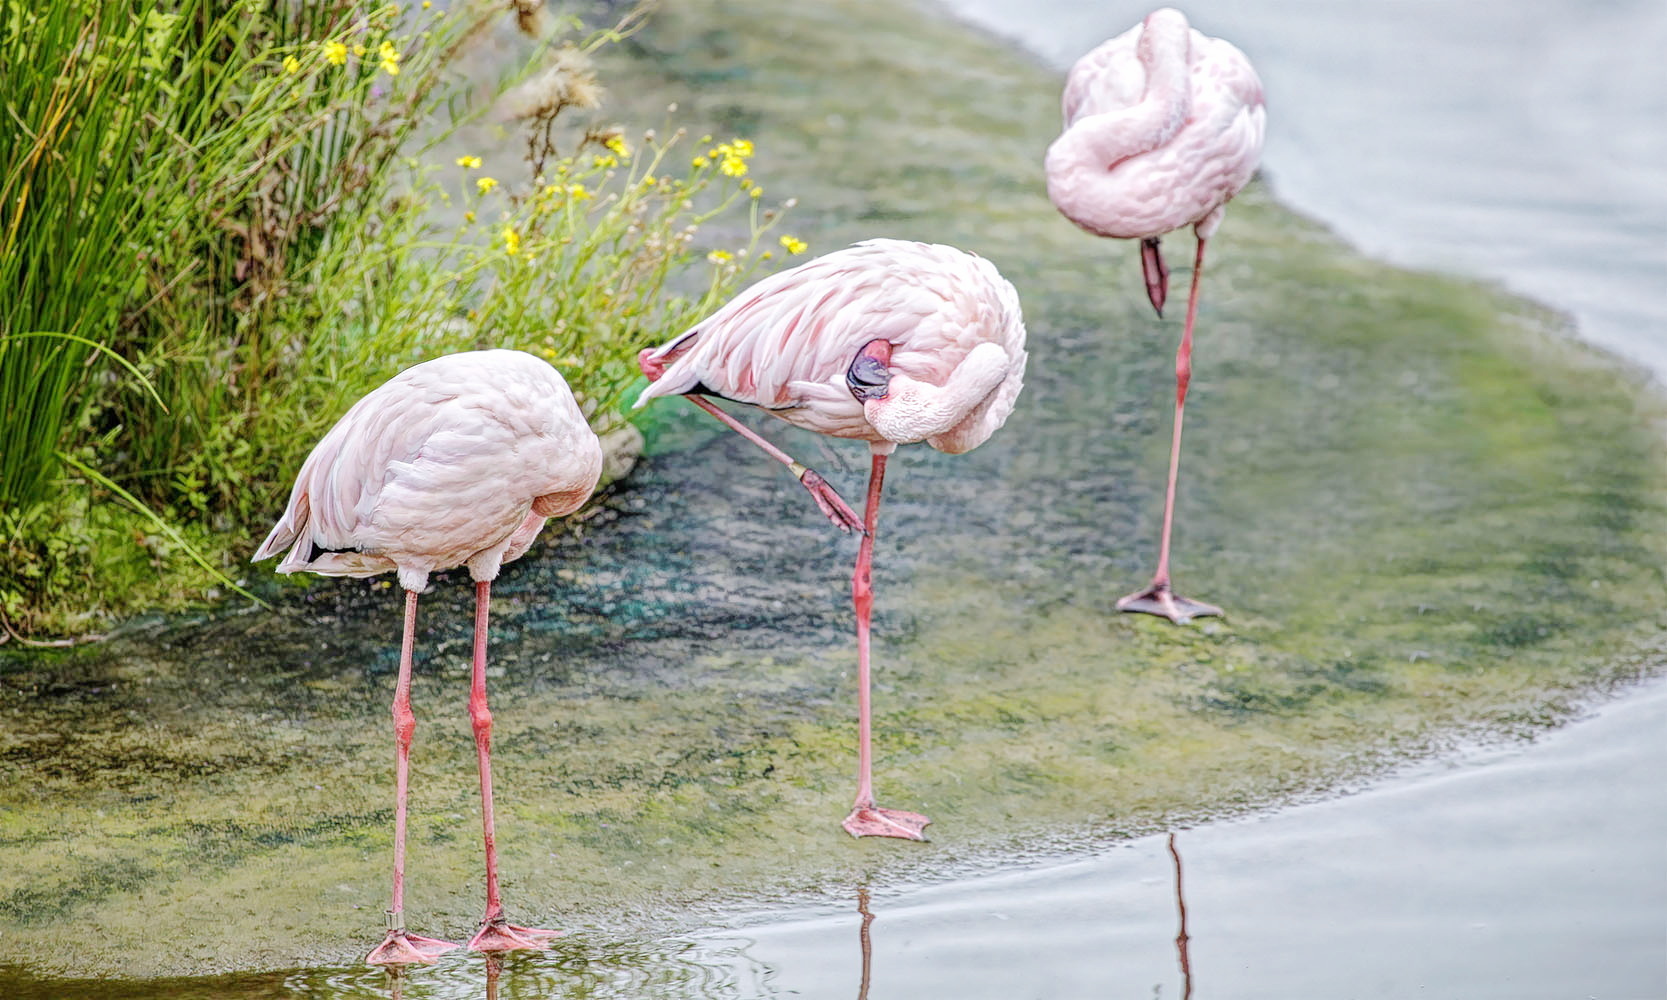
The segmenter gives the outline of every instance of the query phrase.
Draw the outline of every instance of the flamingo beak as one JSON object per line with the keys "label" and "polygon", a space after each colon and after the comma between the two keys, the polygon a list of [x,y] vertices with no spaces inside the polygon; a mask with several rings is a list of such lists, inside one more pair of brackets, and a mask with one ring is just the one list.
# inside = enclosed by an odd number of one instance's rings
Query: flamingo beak
{"label": "flamingo beak", "polygon": [[888,341],[882,339],[869,342],[861,349],[848,368],[846,375],[847,385],[853,396],[860,402],[885,398],[889,390],[890,374],[887,364],[891,355],[891,345]]}

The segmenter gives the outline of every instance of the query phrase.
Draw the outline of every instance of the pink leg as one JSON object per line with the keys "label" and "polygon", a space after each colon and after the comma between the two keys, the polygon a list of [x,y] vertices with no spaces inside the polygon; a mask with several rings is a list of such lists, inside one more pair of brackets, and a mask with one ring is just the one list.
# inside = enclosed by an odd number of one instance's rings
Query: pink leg
{"label": "pink leg", "polygon": [[490,952],[546,948],[550,940],[561,935],[561,931],[528,928],[509,924],[504,916],[498,886],[493,794],[491,777],[490,746],[492,719],[487,702],[485,677],[490,588],[489,581],[477,581],[473,666],[469,710],[476,746],[481,788],[486,877],[486,907],[480,929],[467,945],[471,950]]}
{"label": "pink leg", "polygon": [[886,461],[886,455],[874,454],[865,511],[865,533],[861,542],[852,582],[853,600],[856,615],[859,676],[858,680],[859,736],[859,784],[852,810],[842,825],[853,837],[886,836],[925,841],[922,830],[931,821],[921,814],[877,807],[872,791],[870,621],[873,602],[871,576],[872,554]]}
{"label": "pink leg", "polygon": [[1201,238],[1198,242],[1183,336],[1176,360],[1176,403],[1159,561],[1153,580],[1147,589],[1121,598],[1117,603],[1119,611],[1147,613],[1167,618],[1179,625],[1195,617],[1223,614],[1220,608],[1179,596],[1172,591],[1169,570],[1169,559],[1185,401],[1191,373],[1191,351],[1206,242]]}
{"label": "pink leg", "polygon": [[[773,458],[787,467],[807,490],[823,515],[842,531],[863,531],[862,521],[820,474],[802,464],[711,402],[698,396],[685,396],[690,401],[762,449]],[[652,352],[646,349],[639,353],[639,366],[651,381],[657,381],[664,371],[664,363],[652,360],[648,357]]]}
{"label": "pink leg", "polygon": [[1160,319],[1167,296],[1168,269],[1162,259],[1159,238],[1144,238],[1141,243],[1143,277],[1150,301]]}
{"label": "pink leg", "polygon": [[387,917],[388,929],[384,940],[366,958],[367,963],[380,965],[429,964],[440,954],[458,947],[455,943],[409,934],[404,925],[403,900],[409,766],[409,753],[416,722],[409,702],[418,594],[407,590],[400,665],[392,711],[396,740],[396,813],[392,895]]}

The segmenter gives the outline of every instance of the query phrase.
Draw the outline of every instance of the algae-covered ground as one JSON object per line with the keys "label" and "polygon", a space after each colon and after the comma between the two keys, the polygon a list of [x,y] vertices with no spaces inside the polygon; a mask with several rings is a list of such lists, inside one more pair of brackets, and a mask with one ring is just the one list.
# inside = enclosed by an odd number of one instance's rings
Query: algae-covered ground
{"label": "algae-covered ground", "polygon": [[[834,533],[782,471],[683,403],[656,403],[646,459],[591,520],[508,569],[496,589],[493,690],[500,844],[508,905],[521,922],[586,930],[571,947],[601,963],[619,936],[696,921],[721,901],[777,896],[881,872],[937,873],[976,858],[1287,802],[1468,734],[1527,732],[1559,721],[1583,694],[1661,667],[1667,624],[1667,466],[1659,405],[1628,372],[1567,342],[1561,319],[1484,287],[1372,264],[1252,186],[1234,202],[1211,251],[1188,418],[1175,562],[1182,589],[1230,612],[1184,629],[1110,609],[1152,569],[1165,470],[1176,319],[1157,321],[1145,302],[1133,247],[1082,235],[1044,197],[1039,158],[1057,128],[1057,77],[963,27],[876,0],[787,5],[739,1],[671,7],[606,72],[621,120],[658,125],[670,101],[691,130],[754,139],[758,173],[800,200],[789,228],[820,253],[872,235],[949,242],[992,259],[1020,290],[1029,323],[1032,362],[1018,411],[992,442],[962,458],[907,448],[893,463],[877,544],[877,778],[882,802],[931,814],[930,845],[850,840],[839,829],[854,782],[854,667],[847,583],[856,540]],[[274,590],[278,611],[227,609],[195,621],[137,623],[101,647],[0,658],[0,963],[37,974],[153,976],[350,963],[380,935],[391,835],[390,699],[400,601],[385,583],[326,582]],[[479,918],[479,818],[466,700],[469,588],[455,573],[421,603],[408,912],[413,930],[457,938]],[[757,425],[858,497],[867,453],[759,421]],[[1176,265],[1191,258],[1188,238],[1168,242]]]}

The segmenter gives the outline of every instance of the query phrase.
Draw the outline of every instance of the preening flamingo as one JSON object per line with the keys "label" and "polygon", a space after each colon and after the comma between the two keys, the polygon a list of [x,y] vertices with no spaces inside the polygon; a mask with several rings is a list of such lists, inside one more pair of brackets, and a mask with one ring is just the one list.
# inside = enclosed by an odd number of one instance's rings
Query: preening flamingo
{"label": "preening flamingo", "polygon": [[1167,293],[1167,273],[1159,248],[1159,236],[1190,224],[1194,228],[1197,244],[1184,330],[1176,362],[1176,403],[1159,564],[1149,588],[1120,598],[1119,610],[1155,614],[1180,623],[1197,616],[1222,614],[1219,608],[1176,595],[1171,588],[1169,557],[1184,406],[1191,374],[1191,349],[1206,244],[1223,219],[1225,204],[1249,182],[1259,160],[1266,120],[1261,83],[1247,58],[1233,45],[1191,29],[1183,13],[1166,7],[1149,14],[1141,24],[1099,46],[1076,63],[1068,76],[1063,98],[1065,130],[1046,152],[1049,197],[1064,216],[1095,235],[1140,240],[1144,278],[1149,298],[1160,316]]}
{"label": "preening flamingo", "polygon": [[[842,826],[851,834],[921,839],[929,820],[921,814],[877,807],[873,796],[869,657],[872,555],[886,461],[898,445],[924,441],[940,451],[959,455],[983,443],[1008,418],[1021,387],[1025,363],[1025,331],[1016,292],[989,262],[951,247],[881,239],[861,243],[760,280],[701,323],[658,348],[642,351],[638,362],[652,382],[635,403],[639,407],[656,397],[684,394],[789,467],[811,493],[820,510],[841,528],[863,532],[852,582],[858,645],[859,780],[853,807]],[[864,519],[860,520],[821,477],[755,434],[702,396],[713,396],[753,405],[790,423],[825,435],[867,441],[872,454]]]}
{"label": "preening flamingo", "polygon": [[404,927],[403,900],[409,751],[415,726],[410,693],[417,600],[431,573],[465,565],[476,584],[475,629],[469,710],[475,739],[481,787],[486,873],[486,910],[470,949],[485,951],[541,948],[561,933],[508,924],[498,891],[490,752],[491,722],[485,680],[490,585],[502,565],[525,554],[548,518],[575,512],[595,490],[602,466],[601,448],[561,375],[540,359],[520,351],[494,350],[447,355],[409,368],[362,398],[326,434],[302,466],[285,512],[254,556],[257,562],[289,549],[278,571],[362,577],[395,570],[405,594],[403,641],[392,711],[396,740],[396,808],[392,895],[386,937],[366,958],[372,964],[428,962],[457,944],[411,934]]}

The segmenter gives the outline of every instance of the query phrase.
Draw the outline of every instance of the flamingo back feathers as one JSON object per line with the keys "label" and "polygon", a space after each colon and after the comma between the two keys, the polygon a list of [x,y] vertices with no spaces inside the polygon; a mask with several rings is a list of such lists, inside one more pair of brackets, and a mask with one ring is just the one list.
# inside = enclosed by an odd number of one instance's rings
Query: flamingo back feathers
{"label": "flamingo back feathers", "polygon": [[885,440],[867,421],[845,383],[845,372],[862,346],[875,338],[892,342],[891,370],[934,385],[942,385],[957,366],[979,343],[994,342],[1006,349],[1022,379],[1025,334],[1016,292],[988,261],[948,246],[880,239],[863,242],[760,280],[699,324],[652,352],[650,357],[669,362],[661,378],[647,387],[636,402],[703,389],[716,395],[762,407],[788,422],[830,435],[876,441]]}
{"label": "flamingo back feathers", "polygon": [[544,510],[574,509],[595,488],[602,462],[600,445],[560,375],[545,362],[522,352],[499,350],[449,355],[409,368],[357,402],[322,439],[302,466],[287,509],[256,554],[257,561],[289,548],[279,572],[313,571],[331,575],[367,576],[397,568],[407,589],[421,590],[428,572],[468,564],[477,578],[492,579],[500,563],[525,551],[537,529],[522,539],[536,499],[559,494],[560,504],[540,504]]}

